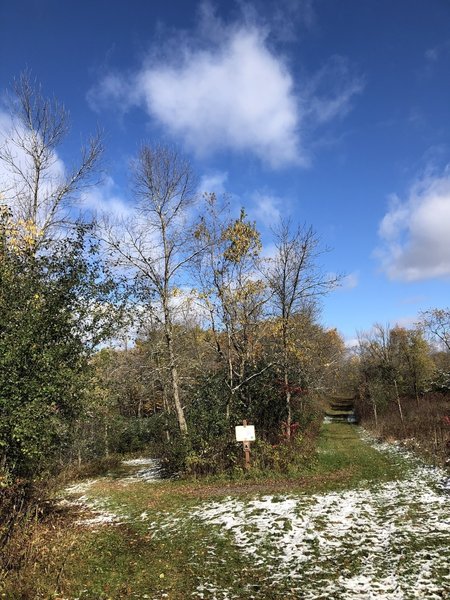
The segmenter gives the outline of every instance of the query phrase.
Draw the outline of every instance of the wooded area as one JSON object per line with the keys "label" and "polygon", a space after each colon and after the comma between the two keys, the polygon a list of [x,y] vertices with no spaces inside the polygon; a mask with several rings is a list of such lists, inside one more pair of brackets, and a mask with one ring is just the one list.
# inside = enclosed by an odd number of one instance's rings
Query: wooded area
{"label": "wooded area", "polygon": [[81,151],[79,163],[69,172],[61,171],[57,152],[69,131],[67,111],[56,101],[47,99],[27,74],[18,80],[11,95],[12,126],[7,143],[0,150],[5,175],[0,184],[0,461],[1,515],[8,515],[0,529],[0,548],[10,541],[14,525],[35,504],[36,490],[65,471],[134,451],[162,458],[170,472],[195,476],[225,473],[232,478],[242,476],[242,448],[233,441],[234,426],[246,418],[257,429],[252,462],[256,471],[295,475],[296,463],[313,460],[315,439],[323,417],[324,399],[333,394],[355,399],[360,420],[379,435],[406,440],[441,463],[448,461],[450,372],[450,309],[438,308],[421,313],[413,327],[375,325],[372,331],[360,334],[357,348],[349,350],[337,330],[324,327],[320,321],[320,299],[338,287],[341,277],[324,273],[320,257],[328,250],[312,227],[283,221],[273,231],[273,253],[265,255],[257,227],[242,208],[237,217],[229,201],[199,188],[189,161],[173,147],[144,144],[132,166],[128,217],[118,219],[106,214],[84,221],[76,207],[83,189],[98,182],[102,149],[101,136],[95,135]]}

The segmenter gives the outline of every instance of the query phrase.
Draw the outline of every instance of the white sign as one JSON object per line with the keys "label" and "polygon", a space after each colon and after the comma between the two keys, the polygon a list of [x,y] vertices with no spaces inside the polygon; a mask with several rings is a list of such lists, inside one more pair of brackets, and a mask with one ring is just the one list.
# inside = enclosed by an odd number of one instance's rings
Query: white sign
{"label": "white sign", "polygon": [[255,441],[255,427],[252,425],[245,426],[235,426],[236,436],[236,441]]}

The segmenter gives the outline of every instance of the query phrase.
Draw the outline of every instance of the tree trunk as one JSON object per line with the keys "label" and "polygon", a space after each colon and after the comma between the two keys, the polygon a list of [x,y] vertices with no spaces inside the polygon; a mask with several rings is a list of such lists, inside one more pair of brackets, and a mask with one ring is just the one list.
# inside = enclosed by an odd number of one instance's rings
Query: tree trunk
{"label": "tree trunk", "polygon": [[283,354],[283,369],[285,393],[286,410],[287,414],[286,419],[286,436],[289,441],[291,434],[292,414],[291,397],[291,393],[289,383],[288,353],[287,325],[286,319],[283,315],[283,328],[282,332]]}
{"label": "tree trunk", "polygon": [[178,424],[182,435],[187,435],[188,430],[183,408],[181,404],[179,392],[179,381],[175,355],[173,344],[173,339],[170,321],[166,315],[165,331],[167,346],[169,355],[169,359],[171,378],[173,397],[175,409],[177,416]]}
{"label": "tree trunk", "polygon": [[105,457],[109,457],[109,446],[108,425],[105,419],[104,428],[104,441],[105,453]]}
{"label": "tree trunk", "polygon": [[231,341],[230,332],[231,331],[227,330],[227,362],[230,393],[228,396],[226,407],[226,418],[229,422],[231,414],[231,405],[233,401],[235,392],[234,387],[234,376],[232,359],[231,350]]}
{"label": "tree trunk", "polygon": [[169,422],[168,415],[171,413],[169,404],[167,400],[166,387],[164,383],[163,386],[163,406],[165,414],[165,431],[167,442],[169,442],[170,444],[171,438],[169,426]]}
{"label": "tree trunk", "polygon": [[376,402],[372,399],[371,398],[372,402],[373,412],[374,413],[375,425],[378,430],[378,420],[377,409]]}
{"label": "tree trunk", "polygon": [[418,409],[420,405],[419,396],[418,387],[416,379],[414,381],[414,391],[416,402],[417,407]]}
{"label": "tree trunk", "polygon": [[405,426],[404,418],[403,414],[402,407],[399,395],[398,388],[396,380],[394,380],[395,391],[396,393],[396,397],[399,413],[402,425],[404,432],[406,431]]}
{"label": "tree trunk", "polygon": [[286,369],[284,376],[285,391],[287,415],[286,420],[286,435],[287,439],[290,439],[291,435],[292,414],[291,399],[291,393],[289,387],[289,382],[287,370]]}

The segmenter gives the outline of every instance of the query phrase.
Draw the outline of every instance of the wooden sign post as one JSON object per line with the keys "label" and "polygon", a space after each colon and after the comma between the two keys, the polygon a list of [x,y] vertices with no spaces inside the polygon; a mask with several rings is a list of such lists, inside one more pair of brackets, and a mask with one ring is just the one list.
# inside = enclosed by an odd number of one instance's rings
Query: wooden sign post
{"label": "wooden sign post", "polygon": [[242,426],[235,426],[236,434],[236,441],[243,441],[243,448],[245,459],[245,468],[247,471],[250,467],[250,442],[255,440],[255,429],[253,425],[247,425],[247,421],[243,420]]}

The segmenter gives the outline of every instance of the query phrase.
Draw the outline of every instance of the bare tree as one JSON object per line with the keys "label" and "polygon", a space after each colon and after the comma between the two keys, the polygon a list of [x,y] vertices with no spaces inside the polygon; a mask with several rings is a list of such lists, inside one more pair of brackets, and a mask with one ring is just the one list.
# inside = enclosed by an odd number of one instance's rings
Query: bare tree
{"label": "bare tree", "polygon": [[112,223],[105,218],[103,226],[103,237],[109,248],[116,265],[131,271],[135,284],[134,293],[141,303],[142,313],[151,313],[153,319],[162,325],[164,334],[169,364],[173,401],[181,434],[187,434],[187,425],[181,398],[178,362],[174,345],[174,323],[177,299],[180,295],[180,289],[186,282],[186,269],[192,260],[201,250],[192,246],[193,233],[189,223],[192,216],[191,210],[196,199],[196,183],[189,163],[173,148],[165,146],[149,146],[144,144],[134,165],[134,190],[136,203],[131,217],[118,223]]}
{"label": "bare tree", "polygon": [[42,242],[49,239],[58,227],[68,223],[70,205],[82,189],[91,184],[103,149],[99,133],[93,136],[81,150],[81,157],[78,163],[67,170],[58,154],[58,149],[69,132],[69,115],[63,105],[56,100],[45,97],[39,84],[31,79],[29,73],[24,73],[15,81],[9,98],[10,108],[10,123],[8,131],[3,132],[4,141],[0,146],[0,191],[4,199],[11,209],[16,222],[24,227],[29,235],[33,236],[33,245],[36,250]]}
{"label": "bare tree", "polygon": [[432,339],[440,344],[448,351],[450,351],[450,311],[449,307],[444,309],[431,309],[421,313],[419,325],[425,330]]}
{"label": "bare tree", "polygon": [[300,227],[293,231],[289,221],[282,221],[279,226],[274,232],[276,253],[274,257],[269,260],[265,272],[269,288],[272,292],[272,303],[275,316],[280,319],[281,335],[281,359],[284,384],[287,415],[286,426],[286,435],[290,437],[290,428],[292,421],[291,390],[291,382],[289,378],[290,364],[290,339],[292,322],[295,315],[307,305],[315,302],[318,297],[327,293],[338,285],[340,276],[328,276],[323,274],[317,262],[319,255],[325,251],[320,249],[320,241],[312,228]]}

